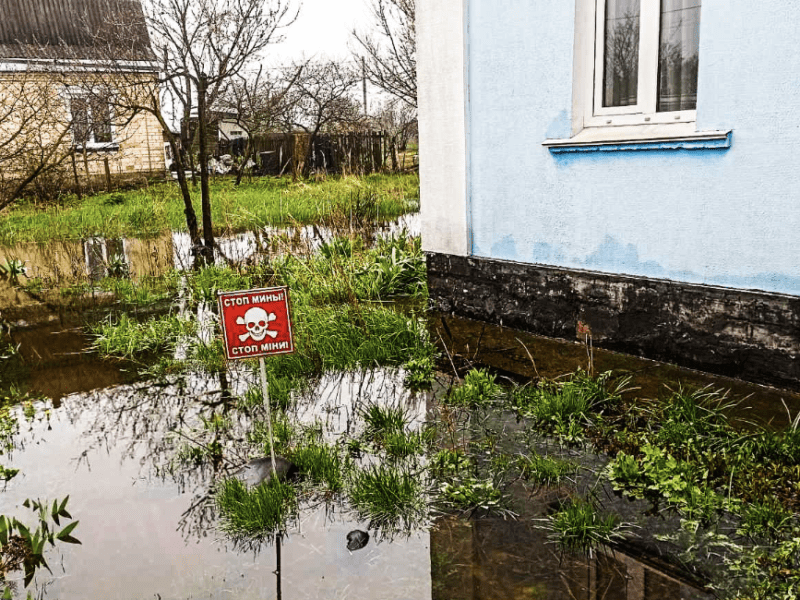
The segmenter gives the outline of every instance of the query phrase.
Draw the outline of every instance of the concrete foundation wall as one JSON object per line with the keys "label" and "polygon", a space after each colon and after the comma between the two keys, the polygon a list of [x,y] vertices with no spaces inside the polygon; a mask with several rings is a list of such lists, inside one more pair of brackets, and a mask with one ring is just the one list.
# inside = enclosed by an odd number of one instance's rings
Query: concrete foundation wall
{"label": "concrete foundation wall", "polygon": [[724,288],[534,265],[500,260],[431,253],[427,256],[430,296],[442,311],[553,337],[575,339],[578,320],[591,328],[594,345],[601,347],[756,382],[800,389],[800,298],[781,294],[741,291]]}

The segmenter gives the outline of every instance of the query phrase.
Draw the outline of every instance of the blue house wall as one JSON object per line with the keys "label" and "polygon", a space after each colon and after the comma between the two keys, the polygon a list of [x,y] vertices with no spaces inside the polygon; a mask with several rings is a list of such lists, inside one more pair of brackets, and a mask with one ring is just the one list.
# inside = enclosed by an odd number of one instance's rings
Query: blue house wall
{"label": "blue house wall", "polygon": [[800,39],[796,1],[766,0],[757,3],[705,0],[701,10],[697,130],[732,130],[729,148],[622,150],[554,153],[542,144],[546,139],[571,137],[576,3],[566,0],[465,0],[466,157],[467,166],[466,203],[469,255],[483,258],[794,295],[800,295]]}

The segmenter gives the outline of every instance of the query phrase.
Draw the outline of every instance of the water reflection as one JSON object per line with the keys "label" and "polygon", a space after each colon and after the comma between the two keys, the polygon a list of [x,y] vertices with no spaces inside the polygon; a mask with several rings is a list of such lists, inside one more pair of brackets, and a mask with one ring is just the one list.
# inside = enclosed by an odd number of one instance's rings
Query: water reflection
{"label": "water reflection", "polygon": [[[159,276],[173,267],[172,235],[168,233],[150,239],[92,237],[77,241],[53,241],[45,243],[23,243],[8,247],[0,247],[0,257],[17,259],[24,262],[26,270],[27,280],[40,280],[44,286],[62,287],[88,281],[94,282],[108,275]],[[22,276],[21,283],[25,282],[26,278]]]}
{"label": "water reflection", "polygon": [[[0,497],[0,513],[21,517],[28,516],[20,504],[26,497],[53,498],[70,495],[70,512],[81,522],[75,533],[83,545],[48,549],[48,561],[55,574],[37,573],[36,589],[53,598],[268,598],[276,595],[275,548],[265,548],[257,554],[240,551],[214,531],[215,512],[207,497],[215,479],[237,467],[262,448],[250,448],[243,434],[249,422],[234,411],[227,412],[234,424],[225,440],[223,464],[199,463],[188,468],[174,461],[177,446],[202,428],[201,416],[211,410],[225,410],[227,397],[241,393],[255,381],[252,373],[243,369],[220,376],[192,375],[163,382],[120,386],[66,397],[47,422],[34,422],[21,433],[20,448],[10,457],[9,466],[22,470]],[[347,533],[367,526],[354,520],[345,507],[317,505],[303,508],[297,529],[284,539],[281,549],[281,585],[284,598],[430,598],[429,534],[423,532],[389,543],[373,543],[353,554],[347,548]],[[332,415],[352,414],[358,404],[368,401],[405,402],[401,375],[364,373],[324,380],[306,397],[314,406],[303,406],[298,419],[310,423],[323,421],[348,428]]]}
{"label": "water reflection", "polygon": [[[75,534],[84,544],[48,549],[48,560],[55,574],[37,573],[36,586],[48,598],[271,598],[313,598],[509,599],[516,598],[658,600],[706,598],[687,582],[671,577],[618,552],[588,559],[560,554],[530,518],[512,520],[439,518],[431,531],[412,531],[388,541],[339,502],[304,501],[294,527],[279,541],[250,551],[234,544],[215,530],[217,514],[210,495],[215,482],[239,468],[253,456],[264,456],[263,445],[250,445],[245,432],[261,414],[256,406],[246,415],[232,407],[232,400],[257,383],[256,374],[242,366],[220,375],[190,374],[165,381],[124,385],[66,397],[47,420],[25,426],[8,466],[22,470],[0,497],[0,513],[19,517],[27,514],[20,504],[26,497],[61,498],[70,495],[70,512],[81,522]],[[426,419],[430,397],[405,391],[401,370],[379,370],[323,376],[298,400],[290,420],[319,428],[330,443],[360,432],[359,410],[370,404],[402,407],[416,428]],[[175,460],[182,443],[203,443],[203,418],[216,411],[231,420],[231,428],[217,438],[223,448],[223,460],[188,463]],[[357,529],[370,532],[369,544],[355,552],[348,548],[348,534]]]}
{"label": "water reflection", "polygon": [[431,532],[432,600],[509,600],[527,598],[544,598],[555,600],[705,600],[711,597],[689,583],[669,576],[617,551],[596,552],[591,558],[561,554],[555,546],[547,542],[546,533],[534,527],[530,522],[487,519],[468,521],[442,517]]}
{"label": "water reflection", "polygon": [[[107,276],[159,276],[172,269],[184,270],[192,268],[193,260],[191,242],[186,232],[167,232],[148,239],[91,237],[78,241],[55,241],[44,243],[23,243],[0,248],[0,259],[18,259],[26,265],[28,280],[40,280],[45,287],[63,287],[88,281],[95,282]],[[215,252],[215,262],[219,264],[255,262],[288,252],[309,254],[317,250],[323,243],[349,231],[313,226],[291,228],[266,227],[254,232],[237,233],[217,238],[218,248]],[[420,235],[420,222],[418,214],[410,214],[391,222],[357,231],[371,241],[377,236],[392,236],[404,231],[413,236]],[[0,308],[9,305],[0,294]]]}
{"label": "water reflection", "polygon": [[[266,227],[254,232],[245,232],[216,238],[218,247],[215,251],[215,260],[216,264],[237,263],[254,263],[279,255],[289,253],[307,255],[317,251],[322,244],[340,236],[350,233],[357,233],[363,235],[369,243],[379,236],[396,236],[403,232],[411,236],[420,236],[421,224],[418,213],[403,216],[394,221],[382,224],[369,229],[361,229],[354,231],[326,228],[313,225],[290,228]],[[173,263],[176,269],[184,270],[192,267],[192,246],[188,233],[175,231],[172,235],[173,255]]]}

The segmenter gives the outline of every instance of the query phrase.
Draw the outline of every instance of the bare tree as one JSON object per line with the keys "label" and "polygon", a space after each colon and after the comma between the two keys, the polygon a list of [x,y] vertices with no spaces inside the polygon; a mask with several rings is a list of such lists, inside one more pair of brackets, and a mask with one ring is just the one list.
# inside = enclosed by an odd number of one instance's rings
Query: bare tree
{"label": "bare tree", "polygon": [[190,116],[196,98],[203,235],[206,257],[211,256],[214,247],[208,169],[207,127],[209,118],[208,108],[216,102],[233,78],[239,75],[248,63],[271,43],[277,41],[276,32],[294,21],[298,13],[291,13],[289,0],[153,0],[146,11],[155,48],[165,71],[165,81],[183,109],[184,118]]}
{"label": "bare tree", "polygon": [[348,64],[334,61],[307,62],[295,85],[293,93],[297,95],[290,118],[293,125],[302,129],[309,134],[308,144],[303,167],[303,174],[307,176],[312,168],[314,150],[320,133],[344,128],[348,129],[362,122],[361,108],[352,95],[354,88],[359,76],[356,70]]}
{"label": "bare tree", "polygon": [[[195,249],[207,260],[213,256],[214,241],[208,167],[208,125],[211,118],[210,110],[244,69],[271,43],[279,41],[278,31],[295,21],[297,13],[291,11],[291,0],[149,0],[138,18],[145,20],[160,71],[157,77],[147,78],[133,71],[120,49],[136,43],[135,39],[122,39],[119,26],[111,26],[94,34],[94,46],[103,49],[103,60],[107,68],[95,77],[103,80],[118,108],[128,112],[146,111],[155,115],[170,145],[176,166],[176,173],[184,200],[187,224]],[[186,177],[186,158],[196,139],[199,151],[202,222],[202,245]],[[186,125],[196,118],[198,128],[182,128],[182,133],[176,135],[171,126],[178,116]],[[135,9],[120,17],[127,22],[137,18]],[[93,89],[103,87],[93,83]]]}
{"label": "bare tree", "polygon": [[248,77],[241,75],[237,81],[232,82],[219,104],[221,110],[234,113],[237,124],[247,133],[247,139],[239,171],[237,175],[236,185],[240,184],[243,173],[253,154],[255,138],[275,131],[285,125],[294,106],[299,100],[298,94],[292,93],[305,65],[301,65],[280,74],[265,72],[262,66],[255,75]]}
{"label": "bare tree", "polygon": [[403,169],[405,165],[399,162],[399,150],[405,151],[408,142],[417,133],[417,110],[399,99],[393,98],[383,104],[373,118],[374,125],[384,131],[388,140],[388,147],[392,170],[396,172]]}
{"label": "bare tree", "polygon": [[17,199],[37,179],[61,172],[67,159],[74,155],[74,148],[70,143],[72,130],[69,116],[64,109],[63,99],[51,84],[52,78],[48,70],[28,67],[0,77],[0,189],[0,210]]}
{"label": "bare tree", "polygon": [[415,0],[371,0],[371,9],[377,25],[378,36],[367,33],[351,32],[357,46],[355,53],[363,62],[367,78],[374,85],[411,106],[417,108],[415,5]]}

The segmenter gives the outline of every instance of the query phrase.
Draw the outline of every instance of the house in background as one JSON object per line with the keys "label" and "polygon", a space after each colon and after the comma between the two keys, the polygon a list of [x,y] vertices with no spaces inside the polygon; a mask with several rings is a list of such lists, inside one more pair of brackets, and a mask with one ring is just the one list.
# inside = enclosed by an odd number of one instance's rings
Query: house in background
{"label": "house in background", "polygon": [[[124,114],[115,100],[115,80],[129,91],[132,86],[157,86],[158,68],[152,51],[139,0],[1,0],[0,5],[0,106],[12,106],[5,123],[0,123],[0,131],[14,131],[25,118],[32,122],[24,137],[16,138],[22,150],[20,162],[24,162],[25,144],[32,141],[34,154],[42,147],[53,146],[57,151],[52,160],[71,155],[75,158],[68,170],[78,176],[103,174],[108,168],[112,175],[164,173],[162,134],[158,120],[146,110]],[[97,82],[110,89],[104,95],[98,91]],[[4,165],[4,170],[15,169],[17,165]],[[29,167],[22,163],[18,168],[23,172]]]}
{"label": "house in background", "polygon": [[598,346],[755,381],[800,388],[800,130],[796,118],[800,105],[800,39],[797,35],[796,3],[786,0],[743,3],[730,0],[594,0],[548,1],[435,0],[420,3],[417,11],[420,162],[423,246],[428,255],[430,294],[444,311],[550,336],[574,339],[578,321],[588,325]]}

